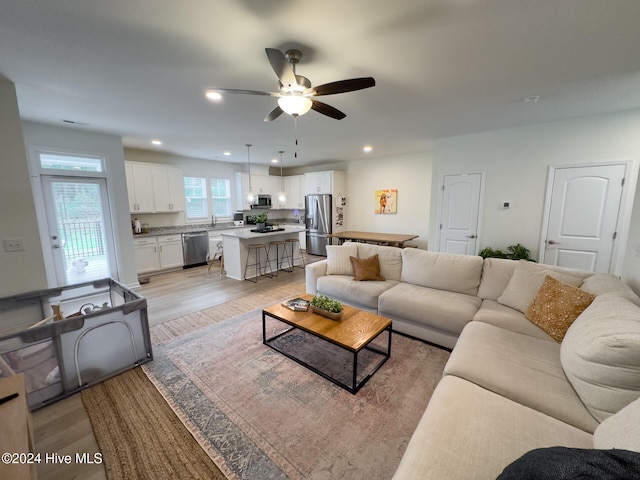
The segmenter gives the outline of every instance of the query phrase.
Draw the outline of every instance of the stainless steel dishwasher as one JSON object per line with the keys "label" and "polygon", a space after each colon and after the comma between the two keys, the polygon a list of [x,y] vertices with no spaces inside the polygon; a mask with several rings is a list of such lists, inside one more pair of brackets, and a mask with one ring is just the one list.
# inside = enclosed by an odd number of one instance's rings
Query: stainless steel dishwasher
{"label": "stainless steel dishwasher", "polygon": [[184,268],[188,268],[207,264],[209,242],[208,231],[196,231],[198,232],[183,233],[182,236]]}

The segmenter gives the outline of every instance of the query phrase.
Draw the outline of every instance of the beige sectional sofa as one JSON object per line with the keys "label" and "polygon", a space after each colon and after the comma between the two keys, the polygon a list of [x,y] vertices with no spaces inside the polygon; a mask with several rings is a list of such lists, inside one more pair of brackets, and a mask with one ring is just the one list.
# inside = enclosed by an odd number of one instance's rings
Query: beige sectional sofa
{"label": "beige sectional sofa", "polygon": [[[640,298],[617,277],[519,261],[465,256],[365,244],[348,243],[328,248],[328,259],[306,266],[307,293],[323,294],[363,309],[377,312],[394,320],[393,329],[453,350],[440,381],[398,467],[394,479],[495,479],[506,467],[536,448],[543,457],[555,446],[586,450],[587,455],[616,448],[640,453]],[[528,319],[541,309],[543,318],[552,319],[571,302],[571,295],[588,299],[587,306],[557,340],[558,333],[543,322],[544,330]],[[380,274],[385,280],[355,281],[349,256],[364,259],[378,254]],[[633,465],[640,470],[640,458]],[[569,457],[573,450],[561,451]]]}

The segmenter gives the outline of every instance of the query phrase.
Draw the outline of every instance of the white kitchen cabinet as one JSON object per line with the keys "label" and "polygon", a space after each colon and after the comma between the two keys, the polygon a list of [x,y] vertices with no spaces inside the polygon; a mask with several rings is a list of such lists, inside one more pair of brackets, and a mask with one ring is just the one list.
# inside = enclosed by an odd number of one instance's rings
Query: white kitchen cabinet
{"label": "white kitchen cabinet", "polygon": [[132,213],[152,213],[179,212],[185,210],[184,182],[182,170],[178,167],[131,162],[125,162],[125,169],[130,211]]}
{"label": "white kitchen cabinet", "polygon": [[345,196],[346,194],[345,187],[346,189],[345,173],[340,171],[327,171],[323,172],[317,172],[305,173],[306,187],[305,194],[318,194],[316,193],[339,195]]}
{"label": "white kitchen cabinet", "polygon": [[184,211],[185,207],[184,181],[182,171],[179,167],[154,166],[152,168],[152,178],[155,212],[177,212]]}
{"label": "white kitchen cabinet", "polygon": [[317,172],[305,173],[306,183],[306,194],[318,194],[316,193],[328,194],[332,193],[332,174],[331,170],[326,172]]}
{"label": "white kitchen cabinet", "polygon": [[287,208],[292,209],[304,209],[305,205],[305,200],[304,200],[306,185],[306,180],[304,175],[295,175],[291,176],[285,177],[285,187],[288,195]]}
{"label": "white kitchen cabinet", "polygon": [[[245,202],[244,196],[249,190],[249,175],[246,173],[236,173],[237,201],[238,209],[244,209],[248,208]],[[255,194],[269,194],[273,195],[271,191],[270,177],[266,175],[259,175],[251,174],[251,188]]]}
{"label": "white kitchen cabinet", "polygon": [[151,165],[140,164],[138,163],[125,162],[125,169],[130,212],[133,213],[151,213],[155,211],[153,187],[152,182],[150,181],[152,169]]}
{"label": "white kitchen cabinet", "polygon": [[166,235],[158,237],[158,248],[160,268],[165,269],[181,267],[184,265],[183,258],[182,238],[181,235]]}
{"label": "white kitchen cabinet", "polygon": [[150,273],[158,271],[161,269],[158,249],[157,237],[147,237],[143,238],[138,238],[134,239],[134,253],[136,264],[136,270],[138,274]]}

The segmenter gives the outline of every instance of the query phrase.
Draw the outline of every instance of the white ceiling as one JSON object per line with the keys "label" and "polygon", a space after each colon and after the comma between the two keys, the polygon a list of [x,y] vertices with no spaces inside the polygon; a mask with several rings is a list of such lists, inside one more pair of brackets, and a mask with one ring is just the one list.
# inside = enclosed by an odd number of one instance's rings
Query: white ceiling
{"label": "white ceiling", "polygon": [[[246,143],[252,143],[252,162],[266,163],[284,149],[284,166],[289,166],[366,158],[362,146],[373,145],[372,156],[390,156],[427,150],[436,138],[640,108],[640,0],[328,0],[312,2],[301,0],[0,0],[0,74],[15,82],[22,119],[120,135],[126,147],[152,149],[150,139],[162,139],[162,150],[189,157],[246,162]],[[276,105],[273,97],[229,94],[217,105],[203,98],[208,87],[276,91],[276,77],[267,60],[264,47],[300,49],[304,55],[296,70],[316,85],[352,77],[374,76],[377,86],[368,89],[320,99],[348,114],[340,122],[311,111],[298,119],[298,160],[294,160],[294,120],[286,114],[267,124],[262,119]],[[540,102],[527,104],[524,97],[540,95]]]}

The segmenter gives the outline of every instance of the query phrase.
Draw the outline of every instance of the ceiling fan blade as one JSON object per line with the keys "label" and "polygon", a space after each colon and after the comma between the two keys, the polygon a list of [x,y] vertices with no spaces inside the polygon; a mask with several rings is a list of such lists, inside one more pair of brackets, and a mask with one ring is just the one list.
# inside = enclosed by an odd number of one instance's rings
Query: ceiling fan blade
{"label": "ceiling fan blade", "polygon": [[280,93],[272,92],[267,92],[251,90],[237,89],[209,89],[212,91],[224,93],[241,94],[258,95],[265,96],[280,97],[281,95]]}
{"label": "ceiling fan blade", "polygon": [[289,62],[283,53],[279,50],[271,48],[266,48],[265,50],[269,61],[274,71],[283,85],[288,87],[292,87],[297,84],[296,76]]}
{"label": "ceiling fan blade", "polygon": [[264,118],[264,122],[269,122],[274,120],[281,115],[281,114],[285,112],[278,106],[277,106]]}
{"label": "ceiling fan blade", "polygon": [[375,86],[375,79],[372,77],[363,77],[361,78],[357,78],[338,81],[325,84],[312,88],[308,89],[310,93],[311,93],[315,96],[329,95],[343,93],[369,88]]}
{"label": "ceiling fan blade", "polygon": [[331,106],[321,102],[311,99],[312,103],[311,109],[312,109],[320,113],[335,119],[340,120],[346,117],[346,114]]}

